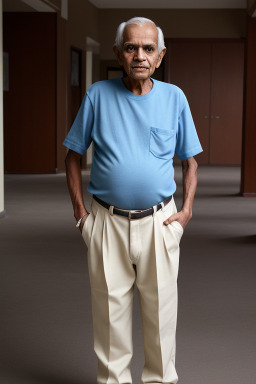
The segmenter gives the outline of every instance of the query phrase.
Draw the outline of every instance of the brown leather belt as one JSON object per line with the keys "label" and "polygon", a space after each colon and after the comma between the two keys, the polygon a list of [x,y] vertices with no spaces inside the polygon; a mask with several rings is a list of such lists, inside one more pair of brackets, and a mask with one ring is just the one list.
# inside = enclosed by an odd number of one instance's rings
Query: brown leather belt
{"label": "brown leather belt", "polygon": [[[147,208],[149,209],[137,210],[124,210],[119,208],[113,207],[113,214],[115,214],[127,217],[130,219],[137,219],[145,217],[153,214],[154,213],[154,209],[153,207]],[[172,198],[172,196],[171,196],[167,198],[167,199],[160,203],[155,206],[155,212],[157,211],[170,202]],[[107,209],[109,209],[111,205],[102,200],[95,195],[93,195],[93,198],[100,204]]]}

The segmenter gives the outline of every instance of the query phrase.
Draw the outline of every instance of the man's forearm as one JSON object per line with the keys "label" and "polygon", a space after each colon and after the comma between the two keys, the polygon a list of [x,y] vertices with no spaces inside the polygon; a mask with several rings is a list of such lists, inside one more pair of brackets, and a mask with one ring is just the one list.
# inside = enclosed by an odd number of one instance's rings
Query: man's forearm
{"label": "man's forearm", "polygon": [[83,199],[82,184],[82,178],[81,173],[80,160],[81,156],[73,151],[69,150],[65,160],[67,182],[71,199],[73,206],[75,219],[78,220],[84,215],[88,213],[85,208]]}
{"label": "man's forearm", "polygon": [[182,160],[183,183],[183,205],[181,211],[173,214],[167,219],[163,223],[167,225],[176,220],[185,228],[187,224],[192,217],[192,208],[195,194],[197,186],[197,168],[198,168],[196,160],[192,157],[188,159],[183,161]]}
{"label": "man's forearm", "polygon": [[191,219],[192,215],[192,208],[195,194],[197,186],[197,170],[198,166],[196,161],[193,157],[183,161],[182,161],[183,183],[183,202],[182,211],[187,213],[189,219]]}

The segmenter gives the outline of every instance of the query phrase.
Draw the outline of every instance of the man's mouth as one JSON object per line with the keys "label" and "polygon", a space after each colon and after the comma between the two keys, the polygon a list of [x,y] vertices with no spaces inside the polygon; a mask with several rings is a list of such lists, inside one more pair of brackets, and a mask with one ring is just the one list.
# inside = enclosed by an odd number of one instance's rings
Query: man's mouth
{"label": "man's mouth", "polygon": [[148,67],[142,66],[132,66],[132,69],[144,70],[148,69]]}

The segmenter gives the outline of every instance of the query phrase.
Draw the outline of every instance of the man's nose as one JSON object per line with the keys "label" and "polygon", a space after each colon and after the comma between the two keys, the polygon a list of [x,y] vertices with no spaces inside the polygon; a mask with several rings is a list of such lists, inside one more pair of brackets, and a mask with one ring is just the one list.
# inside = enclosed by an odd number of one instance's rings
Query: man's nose
{"label": "man's nose", "polygon": [[144,53],[143,48],[138,48],[135,56],[135,59],[139,61],[144,61],[145,59],[145,57]]}

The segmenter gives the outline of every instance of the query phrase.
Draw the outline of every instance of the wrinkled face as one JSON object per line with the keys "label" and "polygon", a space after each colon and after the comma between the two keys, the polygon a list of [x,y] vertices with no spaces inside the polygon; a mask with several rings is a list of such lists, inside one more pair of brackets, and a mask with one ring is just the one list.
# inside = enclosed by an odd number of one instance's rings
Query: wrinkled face
{"label": "wrinkled face", "polygon": [[119,64],[124,67],[125,71],[129,77],[135,80],[145,80],[149,78],[160,65],[166,49],[162,50],[162,52],[158,53],[158,33],[156,27],[151,23],[147,23],[142,26],[138,25],[131,25],[125,28],[123,36],[123,47],[120,53],[116,47],[114,48]]}

